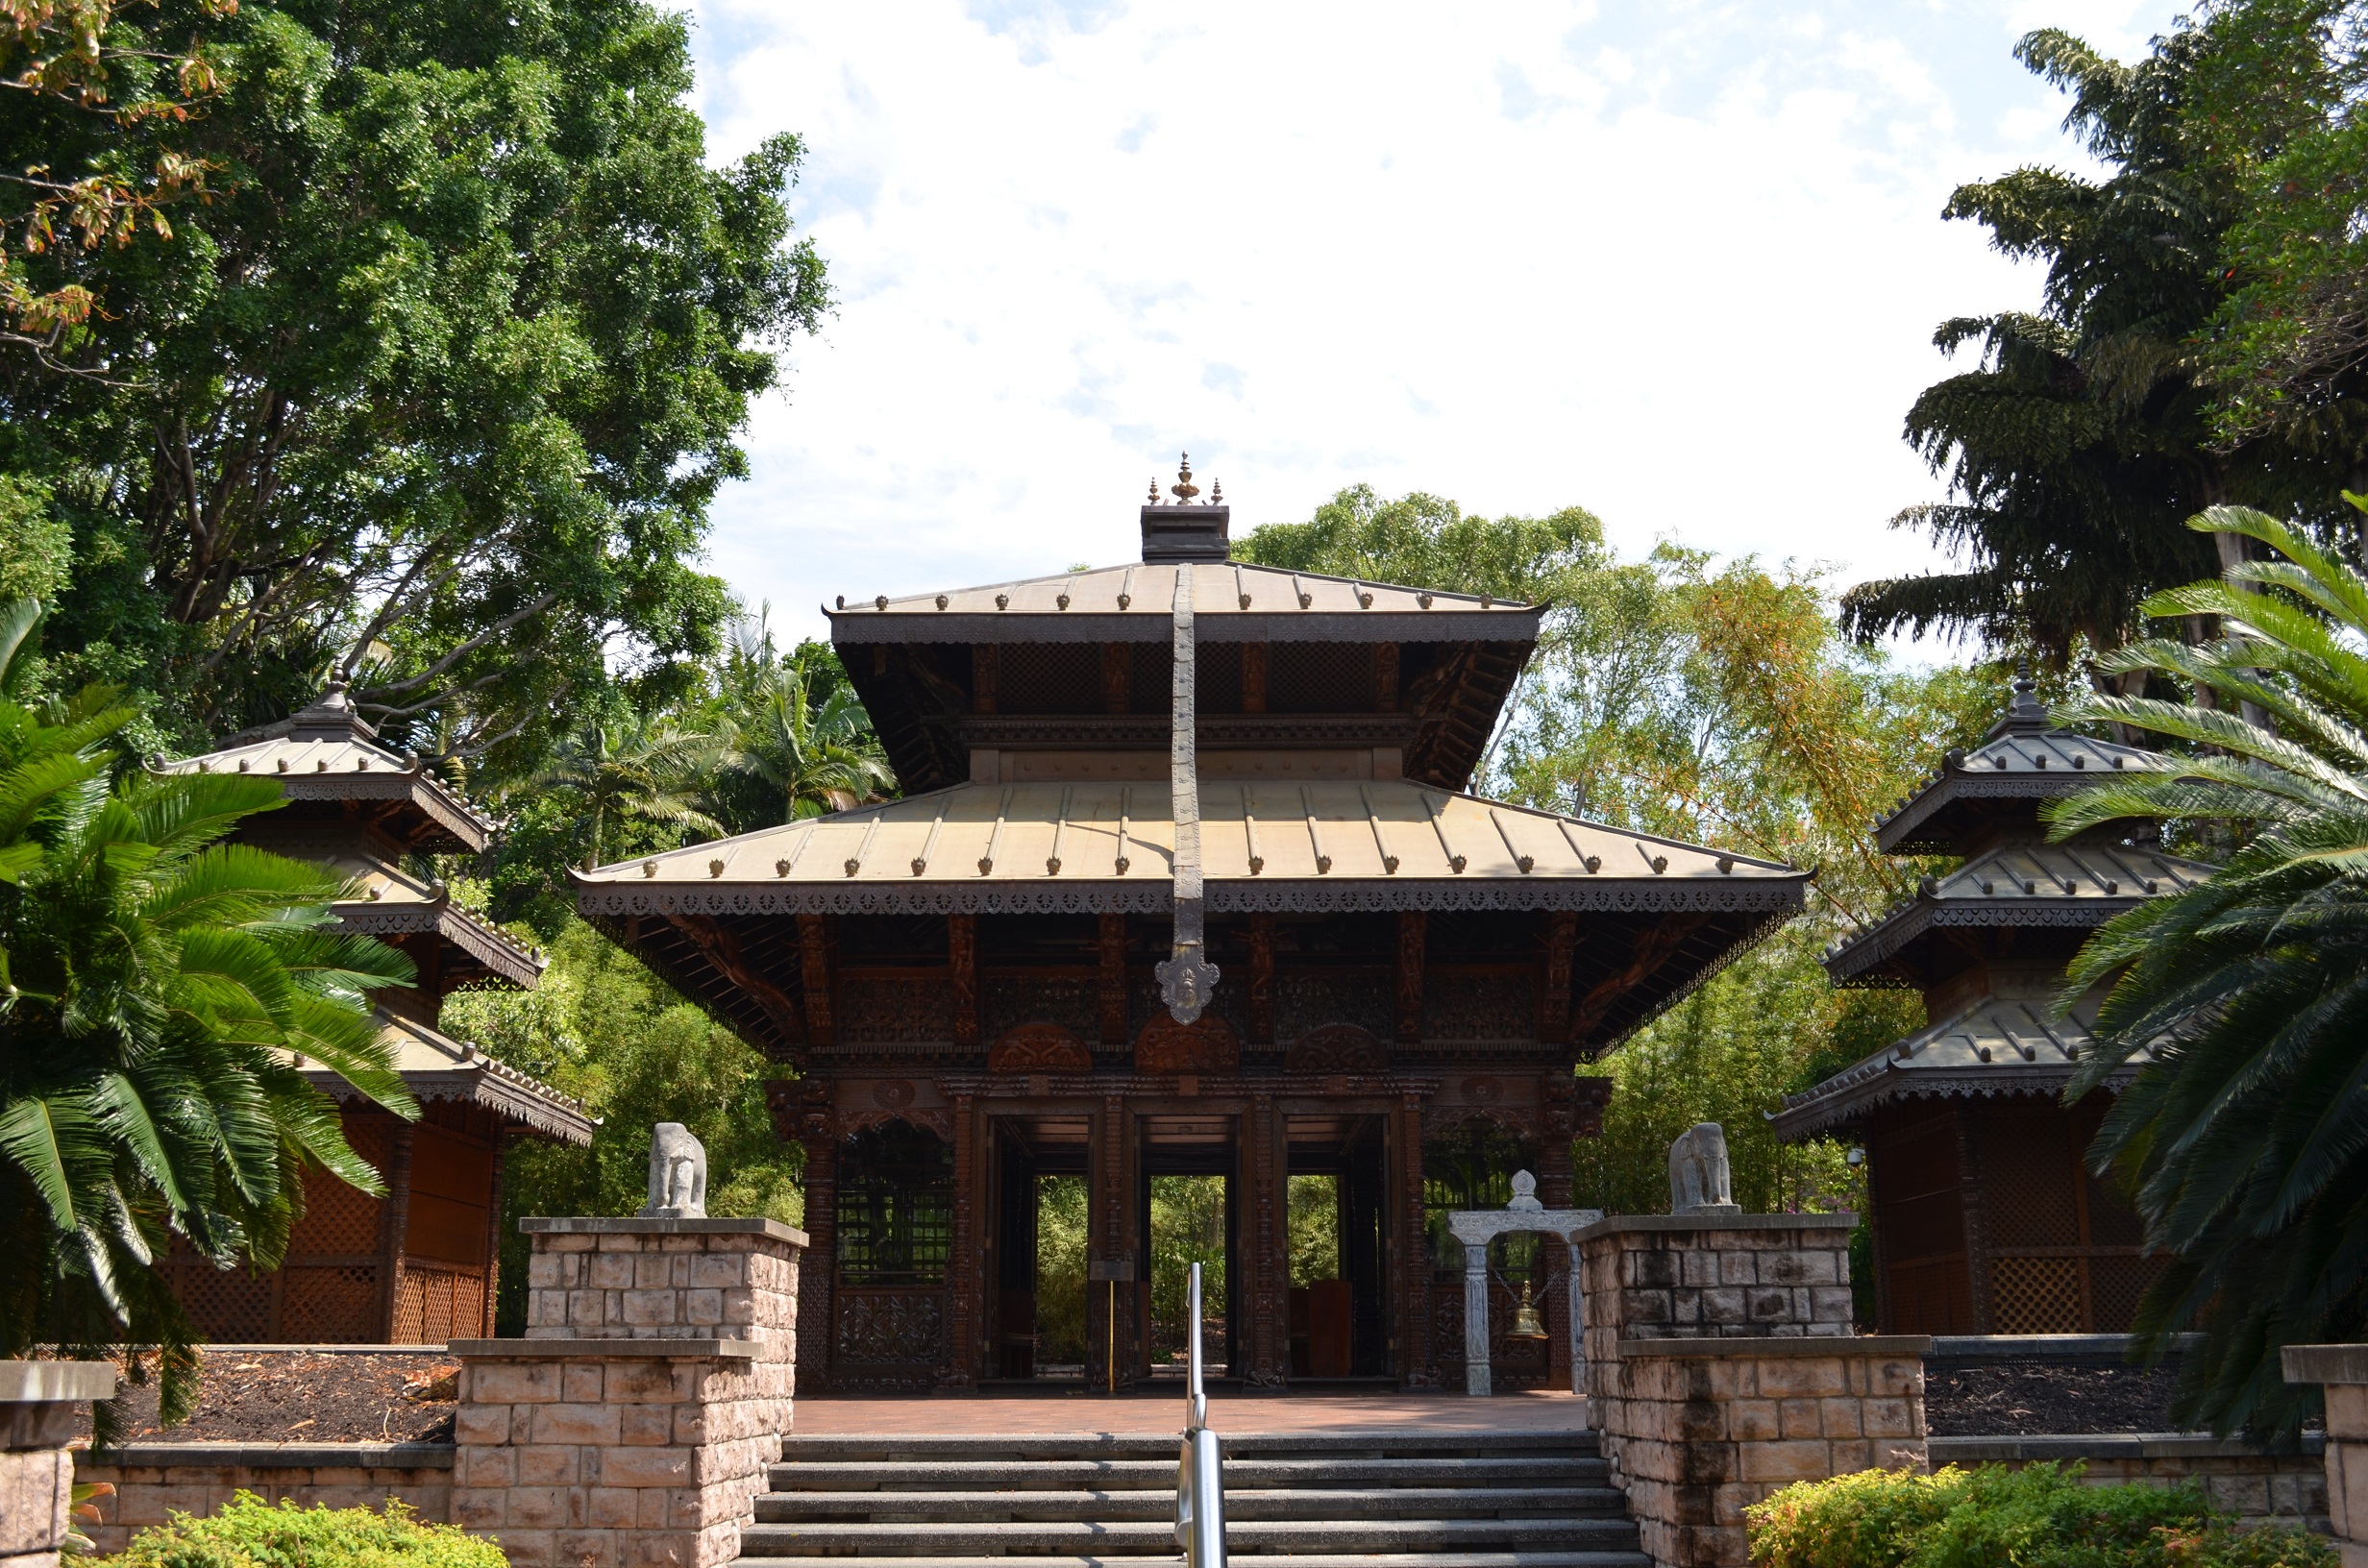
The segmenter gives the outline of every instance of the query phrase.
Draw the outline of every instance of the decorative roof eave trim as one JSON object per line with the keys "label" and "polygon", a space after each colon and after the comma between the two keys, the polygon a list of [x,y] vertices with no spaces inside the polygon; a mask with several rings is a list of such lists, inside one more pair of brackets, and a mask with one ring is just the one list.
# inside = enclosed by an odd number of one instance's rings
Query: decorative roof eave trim
{"label": "decorative roof eave trim", "polygon": [[[1545,610],[1525,606],[1489,610],[1227,612],[1196,617],[1196,633],[1198,642],[1499,643],[1534,646]],[[1172,639],[1171,615],[1165,611],[1027,613],[826,611],[832,644],[1161,643]]]}
{"label": "decorative roof eave trim", "polygon": [[[1878,1105],[1910,1098],[2057,1097],[2076,1070],[2071,1063],[2001,1063],[1975,1067],[1946,1069],[1896,1066],[1885,1060],[1878,1070],[1860,1077],[1860,1067],[1846,1070],[1768,1117],[1769,1128],[1782,1140],[1793,1140],[1839,1130]],[[2134,1079],[2139,1067],[2132,1065],[2115,1070],[2104,1084],[2109,1092],[2120,1093]]]}
{"label": "decorative roof eave trim", "polygon": [[[421,1101],[458,1101],[475,1104],[564,1142],[581,1146],[590,1144],[596,1122],[561,1097],[523,1073],[490,1071],[490,1064],[481,1058],[468,1066],[401,1072],[406,1088]],[[327,1068],[308,1067],[300,1070],[308,1082],[343,1103],[367,1098],[340,1075]]]}
{"label": "decorative roof eave trim", "polygon": [[1845,942],[1821,961],[1833,984],[1844,985],[1897,955],[1929,930],[1939,928],[2033,927],[2086,928],[2098,925],[2147,901],[2143,896],[2048,897],[2026,895],[2010,898],[1936,899],[1919,896],[1900,906],[1872,928]]}
{"label": "decorative roof eave trim", "polygon": [[1616,1034],[1601,1041],[1592,1039],[1572,1042],[1590,1064],[1621,1045],[1634,1035],[1692,994],[1717,974],[1768,939],[1803,907],[1798,897],[1790,908],[1769,912],[1753,925],[1739,933],[1735,941],[1704,964],[1685,982],[1620,1027]]}
{"label": "decorative roof eave trim", "polygon": [[467,912],[442,902],[342,900],[333,907],[344,928],[373,936],[432,932],[475,958],[490,971],[529,991],[537,987],[546,963]]}
{"label": "decorative roof eave trim", "polygon": [[250,775],[278,778],[289,799],[332,800],[361,799],[407,799],[445,831],[468,853],[481,853],[491,842],[497,827],[426,772],[390,772],[360,773],[351,772]]}
{"label": "decorative roof eave trim", "polygon": [[[1388,912],[1398,910],[1563,910],[1615,913],[1752,913],[1788,916],[1804,907],[1807,872],[1739,881],[1533,877],[1210,879],[1205,888],[1211,913]],[[767,882],[643,885],[585,879],[571,871],[580,912],[589,917],[688,915],[1163,913],[1172,905],[1168,879],[996,881],[989,880],[779,884]]]}

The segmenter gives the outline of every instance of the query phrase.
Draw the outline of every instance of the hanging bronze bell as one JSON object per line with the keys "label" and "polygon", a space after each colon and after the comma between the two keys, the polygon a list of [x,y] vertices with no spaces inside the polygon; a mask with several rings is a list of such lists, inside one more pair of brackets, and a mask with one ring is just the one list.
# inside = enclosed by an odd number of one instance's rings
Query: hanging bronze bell
{"label": "hanging bronze bell", "polygon": [[1509,1337],[1523,1339],[1543,1339],[1549,1336],[1533,1299],[1531,1283],[1524,1279]]}

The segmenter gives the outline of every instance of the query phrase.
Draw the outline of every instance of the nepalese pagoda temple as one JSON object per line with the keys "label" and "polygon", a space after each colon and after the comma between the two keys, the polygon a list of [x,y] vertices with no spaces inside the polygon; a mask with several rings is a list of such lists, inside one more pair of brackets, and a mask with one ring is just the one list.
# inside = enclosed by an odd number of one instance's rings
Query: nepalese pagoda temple
{"label": "nepalese pagoda temple", "polygon": [[[1609,1080],[1573,1074],[1801,906],[1804,876],[1791,869],[1462,794],[1539,633],[1541,607],[1233,562],[1225,505],[1192,503],[1188,470],[1182,502],[1143,507],[1141,562],[989,586],[840,603],[830,633],[907,793],[903,798],[601,869],[579,879],[580,909],[799,1076],[772,1086],[779,1134],[803,1145],[809,1251],[800,1311],[800,1390],[957,1389],[1038,1375],[1039,1318],[1059,1290],[1082,1295],[1081,1364],[1060,1369],[1102,1389],[1150,1376],[1162,1305],[1148,1277],[1155,1182],[1193,1173],[1222,1180],[1221,1287],[1211,1286],[1212,1360],[1253,1386],[1321,1377],[1431,1385],[1462,1380],[1463,1260],[1444,1214],[1506,1202],[1515,1171],[1532,1169],[1548,1205],[1569,1201],[1572,1138],[1596,1132]],[[1084,1266],[1071,1283],[1039,1269],[1048,1181],[1083,1182]],[[1293,1279],[1286,1217],[1303,1176],[1328,1177],[1329,1278]],[[1566,1382],[1561,1327],[1492,1349],[1500,1386]],[[1563,1311],[1535,1249],[1510,1262],[1494,1321],[1513,1321],[1517,1283]]]}
{"label": "nepalese pagoda temple", "polygon": [[2050,845],[2039,809],[2113,772],[2173,767],[2162,754],[2053,728],[2024,677],[2007,713],[1973,751],[1951,751],[1932,779],[1876,826],[1877,845],[1888,854],[1955,857],[1955,870],[1923,878],[1916,894],[1826,955],[1835,985],[1910,987],[1923,992],[1929,1026],[1796,1096],[1773,1118],[1779,1137],[1854,1136],[1866,1150],[1881,1333],[2018,1334],[2125,1332],[2158,1262],[2142,1253],[2140,1220],[2114,1186],[2088,1173],[2084,1156],[2112,1100],[2113,1082],[2068,1109],[2060,1102],[2103,995],[2102,987],[2058,1017],[2065,968],[2091,930],[2145,899],[2192,887],[2213,868],[2163,852],[2147,829],[2112,822]]}
{"label": "nepalese pagoda temple", "polygon": [[497,1286],[503,1149],[519,1136],[589,1143],[593,1124],[578,1102],[438,1030],[442,1000],[472,982],[533,988],[544,967],[538,954],[454,902],[447,887],[409,869],[420,856],[483,851],[495,826],[412,755],[389,750],[336,687],[286,722],[235,737],[218,751],[175,762],[150,759],[154,771],[254,773],[281,780],[287,803],[242,822],[235,841],[329,866],[352,879],[351,896],[333,906],[339,928],[375,937],[406,951],[418,968],[417,986],[378,992],[378,1019],[402,1079],[423,1110],[415,1124],[364,1100],[335,1072],[312,1066],[305,1078],[338,1100],[347,1141],[385,1178],[387,1196],[376,1199],[330,1177],[312,1179],[283,1266],[268,1273],[221,1268],[183,1250],[163,1261],[170,1286],[203,1333],[216,1342],[428,1342],[492,1335]]}

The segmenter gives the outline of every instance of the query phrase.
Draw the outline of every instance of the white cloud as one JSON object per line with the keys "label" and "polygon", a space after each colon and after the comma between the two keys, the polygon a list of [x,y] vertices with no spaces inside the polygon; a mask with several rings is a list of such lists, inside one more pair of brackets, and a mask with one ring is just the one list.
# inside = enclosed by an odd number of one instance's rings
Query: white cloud
{"label": "white cloud", "polygon": [[843,305],[821,339],[797,346],[786,386],[761,405],[749,438],[754,477],[718,503],[714,565],[787,630],[819,630],[815,603],[1130,557],[1144,481],[1190,447],[1199,475],[1222,478],[1240,527],[1301,518],[1342,484],[1428,489],[1490,513],[1590,505],[1631,551],[1667,534],[1724,552],[1834,561],[1856,576],[1921,568],[1932,552],[1886,520],[1937,489],[1898,437],[1906,404],[1944,369],[1928,337],[1942,316],[2029,304],[2036,279],[1986,251],[1980,231],[1937,220],[1950,186],[2031,159],[2076,161],[2055,131],[2060,103],[2008,57],[2019,30],[2053,20],[2126,55],[2169,22],[2169,8],[2127,0],[2008,0],[1936,12],[1854,3],[1672,4],[1661,8],[1195,5],[823,6],[804,0],[704,0],[697,44],[713,152],[726,157],[780,129],[802,132],[812,152],[796,210],[827,257]]}

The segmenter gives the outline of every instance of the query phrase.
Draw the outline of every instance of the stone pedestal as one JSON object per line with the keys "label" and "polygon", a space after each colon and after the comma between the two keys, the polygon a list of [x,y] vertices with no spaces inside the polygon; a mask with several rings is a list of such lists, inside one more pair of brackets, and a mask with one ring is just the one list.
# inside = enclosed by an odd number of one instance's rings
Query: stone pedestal
{"label": "stone pedestal", "polygon": [[527,1218],[520,1227],[533,1237],[527,1337],[513,1340],[453,1340],[450,1351],[463,1362],[451,1508],[452,1523],[497,1535],[514,1568],[712,1568],[738,1556],[740,1534],[792,1420],[801,1231],[765,1219]]}
{"label": "stone pedestal", "polygon": [[0,1568],[56,1568],[69,1525],[74,1465],[66,1445],[75,1433],[80,1404],[112,1397],[116,1380],[115,1367],[106,1362],[0,1360]]}
{"label": "stone pedestal", "polygon": [[1921,1336],[1862,1337],[1854,1332],[1847,1253],[1855,1214],[1628,1216],[1608,1219],[1578,1233],[1587,1393],[1605,1454],[1657,1568],[1726,1568],[1747,1562],[1743,1509],[1787,1483],[1869,1468],[1926,1464]]}
{"label": "stone pedestal", "polygon": [[2323,1384],[2325,1396],[2327,1507],[2341,1551],[2343,1568],[2368,1568],[2368,1344],[2288,1346],[2282,1352],[2282,1371],[2287,1382]]}

